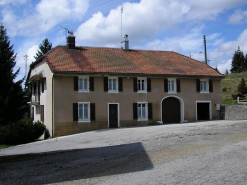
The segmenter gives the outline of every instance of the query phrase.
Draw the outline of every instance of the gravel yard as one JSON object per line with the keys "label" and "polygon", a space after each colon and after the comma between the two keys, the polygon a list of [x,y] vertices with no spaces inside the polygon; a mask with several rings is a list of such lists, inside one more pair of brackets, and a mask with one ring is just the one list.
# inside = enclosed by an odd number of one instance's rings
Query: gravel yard
{"label": "gravel yard", "polygon": [[223,184],[247,184],[247,161],[246,157],[247,151],[247,121],[224,121],[214,121],[154,126],[110,129],[101,130],[57,138],[0,150],[0,184],[112,184]]}

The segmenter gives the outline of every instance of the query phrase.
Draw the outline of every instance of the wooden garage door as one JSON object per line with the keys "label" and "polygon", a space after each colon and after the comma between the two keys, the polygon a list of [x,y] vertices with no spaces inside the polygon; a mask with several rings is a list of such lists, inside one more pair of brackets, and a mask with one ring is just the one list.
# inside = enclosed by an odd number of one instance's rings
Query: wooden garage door
{"label": "wooden garage door", "polygon": [[180,107],[180,103],[178,99],[171,97],[164,99],[162,103],[162,118],[163,123],[180,123],[181,119]]}

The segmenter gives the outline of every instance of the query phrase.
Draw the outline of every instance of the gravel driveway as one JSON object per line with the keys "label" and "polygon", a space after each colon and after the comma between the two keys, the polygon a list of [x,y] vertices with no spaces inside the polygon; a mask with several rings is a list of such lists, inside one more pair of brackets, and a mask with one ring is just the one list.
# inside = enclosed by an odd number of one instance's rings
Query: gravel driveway
{"label": "gravel driveway", "polygon": [[0,184],[189,184],[247,184],[247,121],[210,121],[193,123],[140,127],[109,129],[89,132],[47,140],[0,150]]}

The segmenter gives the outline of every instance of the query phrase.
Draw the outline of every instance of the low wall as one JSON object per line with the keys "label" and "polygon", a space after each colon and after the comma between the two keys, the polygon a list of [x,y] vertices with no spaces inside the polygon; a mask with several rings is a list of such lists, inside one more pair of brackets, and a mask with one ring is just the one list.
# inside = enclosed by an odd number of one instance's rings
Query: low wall
{"label": "low wall", "polygon": [[230,105],[226,106],[221,106],[220,113],[220,119],[225,120],[247,120],[247,106],[239,105]]}

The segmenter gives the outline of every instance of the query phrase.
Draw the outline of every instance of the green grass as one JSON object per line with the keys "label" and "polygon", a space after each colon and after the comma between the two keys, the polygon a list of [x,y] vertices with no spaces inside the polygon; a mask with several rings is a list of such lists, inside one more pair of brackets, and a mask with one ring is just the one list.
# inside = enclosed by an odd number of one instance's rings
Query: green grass
{"label": "green grass", "polygon": [[15,145],[0,145],[0,149],[3,149],[8,148],[13,146]]}
{"label": "green grass", "polygon": [[224,105],[228,105],[237,104],[237,101],[235,100],[233,100],[232,95],[238,93],[238,86],[242,78],[244,78],[247,83],[247,71],[243,73],[232,73],[228,75],[225,75],[225,78],[221,81],[222,95],[222,104]]}

